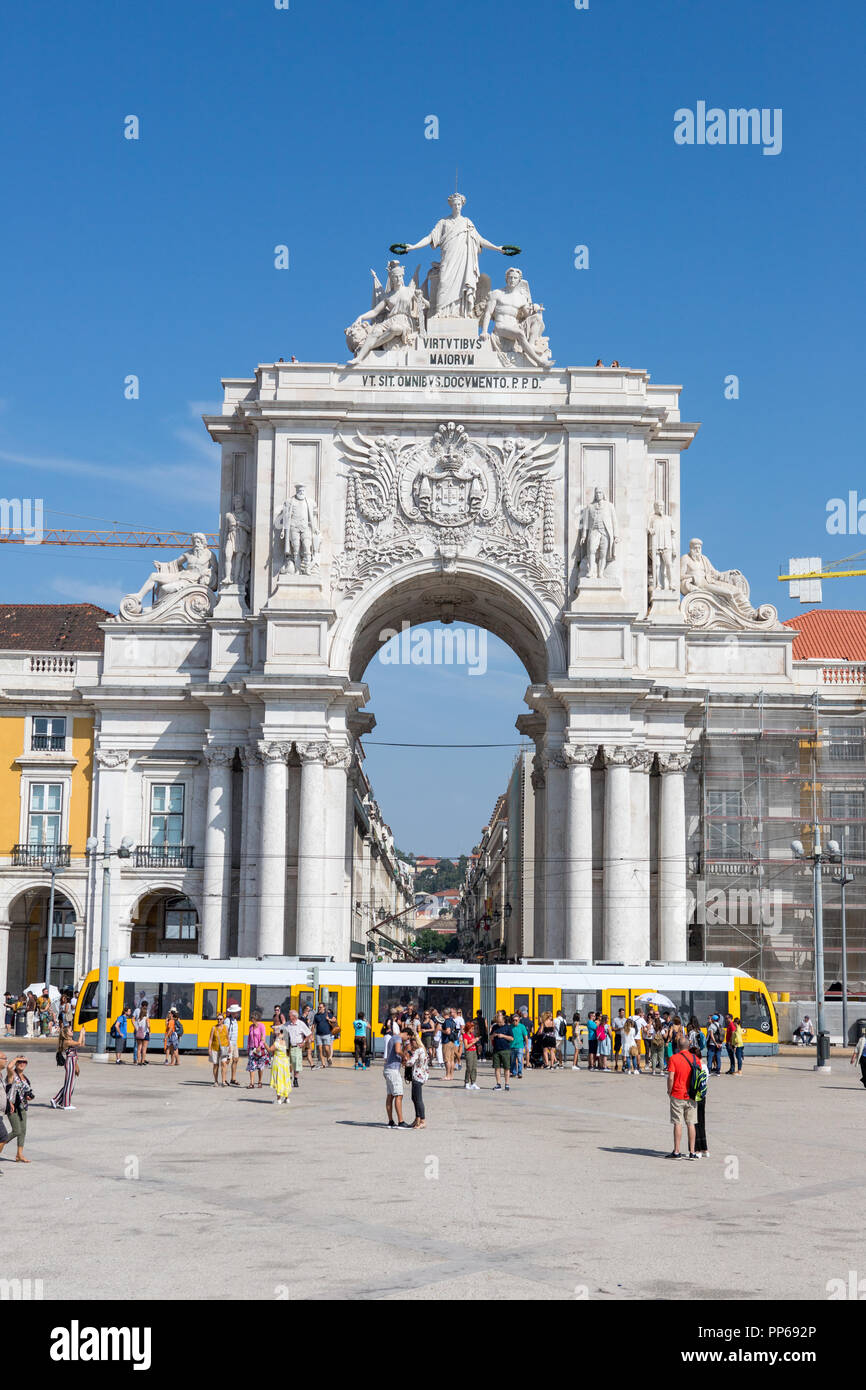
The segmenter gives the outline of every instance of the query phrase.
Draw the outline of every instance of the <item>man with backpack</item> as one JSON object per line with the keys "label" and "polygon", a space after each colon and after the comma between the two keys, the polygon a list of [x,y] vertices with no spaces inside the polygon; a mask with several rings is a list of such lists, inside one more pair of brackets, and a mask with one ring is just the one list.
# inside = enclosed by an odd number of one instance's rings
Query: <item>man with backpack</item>
{"label": "man with backpack", "polygon": [[721,1052],[725,1037],[725,1029],[719,1014],[714,1013],[708,1022],[707,1037],[708,1071],[710,1075],[721,1075]]}
{"label": "man with backpack", "polygon": [[697,1058],[690,1052],[687,1039],[679,1035],[675,1043],[675,1050],[668,1063],[667,1089],[670,1103],[670,1119],[673,1125],[673,1150],[667,1157],[675,1159],[687,1157],[681,1151],[682,1129],[686,1125],[688,1141],[688,1160],[694,1160],[697,1156],[695,1150],[697,1114],[697,1106],[705,1084],[705,1075]]}

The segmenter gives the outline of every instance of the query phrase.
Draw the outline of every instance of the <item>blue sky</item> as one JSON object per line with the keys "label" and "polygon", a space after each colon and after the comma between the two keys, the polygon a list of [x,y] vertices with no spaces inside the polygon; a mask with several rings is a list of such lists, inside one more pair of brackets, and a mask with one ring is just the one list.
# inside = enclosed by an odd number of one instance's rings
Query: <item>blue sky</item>
{"label": "blue sky", "polygon": [[[276,356],[340,360],[344,325],[369,303],[369,266],[383,269],[390,241],[420,239],[442,213],[458,165],[468,213],[490,240],[517,242],[559,364],[618,360],[683,386],[683,416],[703,425],[683,464],[684,531],[701,535],[713,563],[745,571],[755,596],[795,613],[775,575],[789,554],[820,554],[827,562],[866,548],[866,538],[826,535],[826,501],[854,490],[866,499],[858,410],[863,378],[863,224],[861,58],[866,37],[863,5],[792,0],[594,0],[581,12],[568,0],[442,0],[437,4],[294,0],[285,12],[268,0],[153,0],[145,6],[93,0],[85,6],[14,6],[4,17],[0,136],[5,198],[0,226],[3,278],[0,360],[0,465],[3,496],[43,497],[48,525],[88,524],[91,518],[140,526],[216,529],[217,462],[198,417],[218,401],[220,376],[243,375]],[[509,771],[513,752],[417,754],[370,747],[367,765],[401,846],[435,853],[473,844]],[[370,670],[379,738],[401,740],[421,712],[432,741],[510,741],[524,678],[514,659],[491,640],[489,676]],[[6,601],[109,601],[141,583],[146,554],[0,547],[0,593]],[[783,152],[770,158],[756,148],[675,145],[674,111],[700,102],[783,109]],[[862,607],[863,579],[825,583],[824,606]],[[288,244],[292,268],[274,270],[273,247]],[[574,245],[590,247],[590,269],[573,269]],[[124,377],[140,376],[140,400],[124,400]],[[140,117],[141,139],[122,138],[126,115]],[[439,140],[423,138],[427,115],[439,116]],[[740,399],[725,400],[724,379],[739,376]]]}

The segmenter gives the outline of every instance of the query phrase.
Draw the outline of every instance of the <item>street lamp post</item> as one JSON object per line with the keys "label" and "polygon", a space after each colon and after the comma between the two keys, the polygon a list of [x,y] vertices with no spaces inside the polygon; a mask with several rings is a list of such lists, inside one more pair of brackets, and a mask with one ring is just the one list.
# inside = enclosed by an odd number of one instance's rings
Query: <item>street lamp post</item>
{"label": "street lamp post", "polygon": [[[113,853],[119,858],[129,858],[133,841],[127,837],[123,838],[117,851],[112,851],[110,845],[110,814],[106,812],[102,855],[103,861],[103,878],[97,1000],[97,1034],[95,1059],[104,1062],[108,1060],[107,1040],[107,1021],[109,993],[110,909],[110,860]],[[88,854],[98,854],[98,839],[91,835],[85,844]]]}
{"label": "street lamp post", "polygon": [[847,961],[846,891],[846,886],[854,881],[854,876],[846,873],[845,856],[845,839],[844,832],[839,855],[840,872],[835,877],[840,887],[841,933],[842,1019],[843,1047],[848,1044],[848,984]]}
{"label": "street lamp post", "polygon": [[[813,867],[813,909],[815,944],[815,965],[817,1021],[817,1053],[815,1070],[827,1073],[831,1070],[823,1055],[825,1027],[825,1007],[822,868],[824,862],[839,863],[843,858],[837,841],[829,840],[826,851],[822,848],[820,826],[816,818],[814,826],[813,854],[807,856],[801,841],[792,839],[791,848],[795,858],[802,860],[811,859]],[[847,977],[843,984],[843,991],[847,984]]]}

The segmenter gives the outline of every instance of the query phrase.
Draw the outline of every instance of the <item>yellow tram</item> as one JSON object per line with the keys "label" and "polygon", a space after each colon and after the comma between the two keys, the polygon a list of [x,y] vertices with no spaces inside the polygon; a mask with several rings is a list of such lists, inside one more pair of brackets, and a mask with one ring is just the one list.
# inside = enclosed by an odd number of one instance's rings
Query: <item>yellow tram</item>
{"label": "yellow tram", "polygon": [[[460,1007],[465,1017],[480,1011],[489,1022],[496,1008],[512,1013],[525,1004],[533,1020],[561,1008],[570,1024],[573,1013],[604,1012],[613,1018],[621,1006],[628,1016],[643,993],[654,992],[666,996],[684,1020],[694,1013],[704,1027],[709,1014],[729,1012],[741,1019],[746,1038],[745,1052],[754,1055],[778,1052],[777,1015],[762,981],[729,967],[707,963],[648,963],[645,967],[534,960],[509,965],[386,963],[340,963],[289,958],[204,960],[193,955],[132,956],[109,968],[109,1024],[126,1007],[148,1002],[152,1044],[161,1045],[166,1014],[174,1006],[183,1024],[183,1050],[206,1049],[216,1015],[236,1003],[240,1008],[244,1043],[251,1017],[257,1014],[267,1023],[278,1005],[284,1013],[318,1001],[310,978],[313,966],[318,970],[318,996],[335,1013],[340,1029],[334,1053],[352,1053],[354,1017],[362,1009],[376,1039],[391,1006]],[[96,1035],[98,970],[86,976],[77,1001],[75,1024],[92,1044]]]}

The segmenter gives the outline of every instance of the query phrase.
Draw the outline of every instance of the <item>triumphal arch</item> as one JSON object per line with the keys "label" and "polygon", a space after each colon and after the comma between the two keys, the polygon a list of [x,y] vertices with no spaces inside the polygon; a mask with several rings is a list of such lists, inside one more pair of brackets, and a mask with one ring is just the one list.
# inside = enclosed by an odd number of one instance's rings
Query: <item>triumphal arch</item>
{"label": "triumphal arch", "polygon": [[202,542],[150,576],[151,592],[131,594],[107,628],[97,769],[99,814],[110,808],[116,835],[146,812],[148,778],[184,781],[191,837],[203,851],[172,882],[201,907],[200,949],[207,955],[329,954],[347,960],[352,948],[352,817],[362,735],[373,726],[363,672],[379,646],[403,620],[477,623],[502,637],[523,660],[529,681],[518,729],[535,743],[534,954],[577,959],[686,959],[687,834],[693,801],[693,746],[707,690],[785,687],[791,681],[791,634],[770,605],[756,606],[740,571],[714,567],[693,535],[700,518],[680,514],[680,467],[698,427],[680,419],[680,386],[656,384],[640,366],[560,366],[538,295],[555,304],[555,285],[537,285],[531,255],[483,238],[465,212],[465,198],[453,194],[444,216],[416,243],[383,243],[383,269],[359,285],[342,361],[262,363],[251,377],[225,380],[222,411],[204,422],[222,450],[221,555],[202,557]]}

